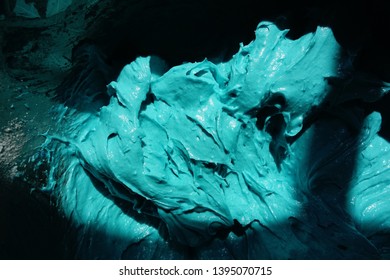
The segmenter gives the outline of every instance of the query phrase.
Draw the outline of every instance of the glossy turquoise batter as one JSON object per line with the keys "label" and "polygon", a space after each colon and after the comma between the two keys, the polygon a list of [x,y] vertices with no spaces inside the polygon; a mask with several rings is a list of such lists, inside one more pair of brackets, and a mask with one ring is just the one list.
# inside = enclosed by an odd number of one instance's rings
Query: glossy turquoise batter
{"label": "glossy turquoise batter", "polygon": [[[255,40],[238,51],[229,62],[216,64],[206,60],[196,63],[188,63],[168,69],[162,61],[154,57],[140,57],[123,69],[117,80],[108,85],[109,104],[94,112],[80,111],[63,106],[58,108],[60,129],[56,135],[47,135],[46,145],[54,154],[48,187],[77,235],[76,258],[171,258],[218,258],[254,259],[323,258],[377,258],[382,255],[368,237],[390,230],[390,160],[389,144],[377,135],[380,125],[380,115],[376,112],[367,117],[341,106],[345,101],[359,99],[373,101],[387,92],[386,86],[370,91],[368,83],[356,90],[349,86],[348,79],[353,70],[329,28],[318,27],[316,32],[294,40],[286,39],[287,30],[279,30],[273,23],[263,22],[258,25]],[[322,110],[328,113],[303,131],[303,125],[312,115]],[[341,170],[352,165],[357,162],[355,170],[347,176]]]}

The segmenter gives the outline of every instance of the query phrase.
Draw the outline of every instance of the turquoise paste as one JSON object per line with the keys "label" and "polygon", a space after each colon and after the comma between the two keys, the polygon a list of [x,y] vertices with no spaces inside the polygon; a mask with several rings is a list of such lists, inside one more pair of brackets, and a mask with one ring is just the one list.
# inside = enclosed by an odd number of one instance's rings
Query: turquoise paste
{"label": "turquoise paste", "polygon": [[[76,258],[166,258],[170,259],[191,258],[253,258],[377,258],[381,253],[368,238],[378,233],[388,232],[390,227],[390,157],[389,144],[378,135],[381,119],[377,112],[365,117],[357,109],[345,110],[340,108],[342,102],[355,99],[376,100],[389,90],[385,86],[375,91],[362,87],[358,90],[331,81],[346,81],[352,70],[348,60],[329,28],[323,27],[296,40],[286,38],[287,30],[280,30],[273,23],[263,22],[258,25],[255,40],[240,49],[228,62],[215,64],[207,60],[166,69],[164,62],[154,57],[141,57],[124,67],[117,80],[108,85],[109,104],[93,112],[60,106],[58,121],[61,128],[55,135],[47,135],[46,148],[53,151],[48,187],[77,235]],[[303,130],[303,124],[326,104],[330,104],[327,115]],[[356,164],[355,170],[346,177],[342,170]]]}

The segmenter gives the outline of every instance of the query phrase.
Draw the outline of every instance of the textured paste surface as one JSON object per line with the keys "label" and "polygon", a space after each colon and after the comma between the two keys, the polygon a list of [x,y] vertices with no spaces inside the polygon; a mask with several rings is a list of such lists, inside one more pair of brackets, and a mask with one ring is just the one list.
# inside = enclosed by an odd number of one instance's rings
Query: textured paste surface
{"label": "textured paste surface", "polygon": [[287,30],[279,30],[273,23],[263,22],[258,25],[255,40],[240,49],[230,61],[217,64],[207,61],[185,64],[167,69],[162,61],[154,57],[141,57],[124,67],[117,80],[108,85],[109,102],[103,106],[92,98],[88,102],[93,109],[60,107],[58,120],[61,127],[56,135],[48,135],[45,145],[52,155],[49,185],[45,188],[51,191],[70,223],[77,240],[71,254],[77,258],[219,258],[277,258],[378,258],[387,253],[376,248],[387,246],[379,236],[388,233],[390,226],[390,160],[389,144],[377,135],[381,120],[379,113],[365,114],[352,105],[344,106],[345,102],[356,99],[375,100],[385,93],[385,89],[370,90],[368,83],[356,90],[345,82],[352,70],[330,29],[322,27],[296,40],[286,39]]}

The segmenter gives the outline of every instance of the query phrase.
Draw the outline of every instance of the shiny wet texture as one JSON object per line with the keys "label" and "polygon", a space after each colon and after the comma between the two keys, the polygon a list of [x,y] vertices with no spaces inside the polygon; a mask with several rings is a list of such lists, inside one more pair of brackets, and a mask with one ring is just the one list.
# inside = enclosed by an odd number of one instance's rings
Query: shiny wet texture
{"label": "shiny wet texture", "polygon": [[[296,40],[286,38],[287,32],[268,22],[261,22],[256,31],[256,39],[239,50],[230,61],[216,64],[207,61],[183,64],[170,69],[163,61],[155,57],[141,57],[124,67],[117,80],[108,85],[109,104],[86,111],[82,106],[92,101],[81,94],[77,107],[60,106],[56,108],[61,129],[56,133],[47,135],[45,146],[53,155],[46,190],[53,194],[64,214],[71,222],[70,228],[76,239],[71,255],[77,258],[239,258],[312,259],[321,258],[379,258],[388,256],[388,244],[381,236],[389,230],[389,209],[386,205],[388,193],[388,143],[377,135],[382,117],[377,113],[368,114],[355,103],[359,99],[375,102],[389,90],[387,85],[376,80],[369,80],[352,69],[349,56],[345,54],[329,28],[322,27]],[[358,169],[348,174],[356,160]]]}
{"label": "shiny wet texture", "polygon": [[[0,180],[0,258],[32,259],[81,258],[312,258],[389,258],[387,149],[390,137],[388,105],[390,95],[384,95],[387,86],[381,80],[389,82],[388,9],[381,1],[355,1],[353,7],[306,1],[271,1],[241,0],[190,1],[86,0],[72,1],[65,11],[46,17],[48,0],[33,0],[41,18],[27,19],[12,15],[13,0],[0,3]],[[199,175],[212,180],[232,183],[231,171],[248,180],[238,182],[244,187],[255,185],[244,198],[236,194],[237,188],[223,188],[222,197],[198,200],[211,221],[203,220],[197,225],[188,210],[176,220],[168,219],[173,215],[161,212],[161,207],[175,207],[174,198],[154,195],[155,201],[145,200],[147,193],[135,194],[126,186],[113,182],[93,159],[103,159],[103,166],[114,169],[104,161],[107,148],[94,138],[101,150],[88,157],[88,152],[79,153],[75,145],[80,139],[78,132],[94,130],[85,123],[106,129],[109,124],[101,121],[99,110],[121,95],[111,88],[108,95],[106,85],[115,80],[124,67],[138,57],[161,56],[167,63],[152,58],[150,62],[137,60],[132,70],[150,68],[154,93],[150,90],[141,105],[138,130],[143,132],[141,150],[150,157],[146,161],[149,169],[153,162],[168,162],[157,176],[164,176],[173,170],[188,171],[177,175],[192,179],[181,190],[199,187]],[[300,64],[293,61],[294,69],[308,69],[307,73],[288,72],[295,79],[280,78],[287,69],[282,67],[275,70],[275,80],[266,74],[272,67],[250,63],[254,55],[241,52],[235,60],[237,70],[232,70],[232,55],[239,51],[239,42],[248,45],[255,37],[256,25],[263,20],[271,20],[281,29],[290,28],[286,35],[278,32],[266,38],[282,48],[259,61],[288,63],[296,44],[282,38],[299,39],[307,43],[319,26],[330,26],[338,44],[329,36],[316,36],[315,50],[320,50],[320,41],[329,43],[318,57],[312,50]],[[224,155],[226,144],[230,152],[227,159],[245,159],[221,165],[204,152],[208,149],[193,144],[173,128],[172,122],[162,122],[157,113],[166,94],[166,99],[176,107],[163,110],[177,117],[202,115],[205,119],[192,131],[194,119],[181,122],[189,125],[183,131],[203,135],[200,140],[209,144],[209,131],[213,131],[215,154]],[[192,89],[194,81],[199,81],[200,96],[217,96],[224,108],[214,107],[218,120],[207,114],[198,114],[196,108],[206,108],[205,104],[187,95],[176,100],[179,94]],[[154,157],[154,151],[186,152],[186,147],[209,162],[190,160],[190,164],[174,166],[180,157]],[[318,83],[312,93],[313,107],[295,93],[296,81],[312,77]],[[161,137],[161,142],[176,136],[184,145],[156,146],[154,136]],[[108,135],[106,130],[102,142],[114,147],[121,141],[115,134]],[[224,124],[236,121],[240,142],[228,137],[237,133]],[[322,62],[332,78],[318,79]],[[244,155],[232,151],[233,147],[248,144]],[[245,162],[246,154],[257,151],[261,154]],[[42,134],[53,137],[50,145],[41,145],[45,139]],[[207,57],[208,61],[171,69],[186,62],[202,62]],[[215,92],[225,92],[235,86],[223,100]],[[261,202],[253,206],[245,203],[252,197]],[[260,98],[252,104],[239,96]],[[246,80],[244,64],[253,70]],[[165,186],[167,182],[152,181],[154,186]],[[55,137],[65,140],[74,139],[74,143],[58,142]],[[298,207],[287,207],[286,198]],[[91,144],[92,137],[88,136],[84,148]],[[332,70],[331,63],[339,67],[337,73]],[[105,111],[115,119],[116,111]],[[217,189],[206,189],[206,193],[221,191]],[[132,88],[124,84],[124,94]],[[187,202],[194,197],[184,193]],[[273,189],[280,182],[285,188]],[[176,80],[185,87],[178,90]],[[185,100],[191,100],[192,112]],[[272,222],[272,214],[281,219]],[[284,61],[276,54],[286,54]],[[185,207],[179,205],[176,215]],[[261,207],[261,213],[250,211]],[[135,108],[126,106],[125,113]],[[55,103],[55,112],[48,110]],[[184,226],[186,235],[179,235]],[[167,126],[159,130],[158,123]],[[135,190],[145,190],[139,184]],[[297,107],[302,100],[304,109]],[[252,52],[254,47],[243,47]],[[86,164],[86,158],[95,166]]]}

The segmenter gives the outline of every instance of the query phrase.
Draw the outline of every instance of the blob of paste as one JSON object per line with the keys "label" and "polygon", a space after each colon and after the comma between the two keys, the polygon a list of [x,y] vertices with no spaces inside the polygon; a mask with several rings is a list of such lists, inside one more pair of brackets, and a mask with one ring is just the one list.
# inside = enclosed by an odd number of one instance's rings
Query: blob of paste
{"label": "blob of paste", "polygon": [[[287,30],[280,30],[273,23],[263,22],[258,25],[255,40],[240,49],[228,62],[215,64],[207,60],[176,66],[163,73],[164,63],[155,57],[141,57],[124,67],[117,80],[108,85],[109,104],[92,113],[61,106],[59,120],[64,130],[47,137],[46,145],[54,151],[48,187],[58,199],[66,217],[71,218],[81,240],[76,255],[82,258],[188,258],[187,251],[180,248],[194,247],[198,258],[373,258],[380,254],[363,234],[365,222],[379,213],[386,213],[375,231],[389,230],[390,207],[373,201],[380,195],[389,195],[388,163],[381,163],[384,154],[389,155],[388,143],[377,136],[380,125],[380,115],[375,113],[362,120],[361,134],[349,132],[349,123],[334,115],[317,122],[303,132],[303,123],[326,102],[337,107],[339,103],[358,98],[356,91],[342,90],[332,99],[335,80],[343,80],[349,71],[344,55],[329,28],[323,27],[296,40],[286,38]],[[343,191],[347,206],[339,212],[329,205],[332,198],[315,193],[327,188],[336,196],[334,202],[343,205],[337,195],[342,192],[333,191],[336,184]],[[359,160],[358,173],[349,176],[335,175],[342,164],[349,160]],[[386,90],[374,92],[363,91],[370,100],[380,97]],[[372,184],[384,186],[374,194],[363,196]],[[376,178],[370,184],[364,175]],[[355,219],[342,219],[342,215],[349,215]],[[381,169],[387,177],[375,174]],[[350,155],[359,150],[358,158]],[[100,241],[97,232],[105,237]],[[344,248],[356,248],[350,252]]]}

